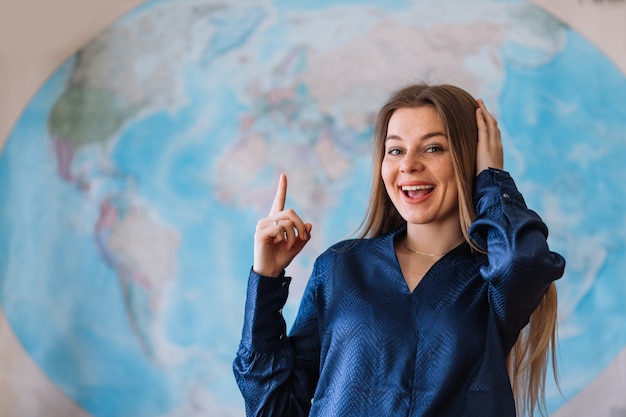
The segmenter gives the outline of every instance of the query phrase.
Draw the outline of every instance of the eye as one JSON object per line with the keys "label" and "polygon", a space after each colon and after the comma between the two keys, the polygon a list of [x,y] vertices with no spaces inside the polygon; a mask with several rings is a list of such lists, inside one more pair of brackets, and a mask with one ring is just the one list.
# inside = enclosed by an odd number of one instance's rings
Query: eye
{"label": "eye", "polygon": [[444,148],[438,145],[429,145],[425,150],[426,153],[431,153],[442,152]]}
{"label": "eye", "polygon": [[386,151],[386,152],[388,155],[395,156],[399,155],[403,152],[400,149],[396,148],[391,148]]}

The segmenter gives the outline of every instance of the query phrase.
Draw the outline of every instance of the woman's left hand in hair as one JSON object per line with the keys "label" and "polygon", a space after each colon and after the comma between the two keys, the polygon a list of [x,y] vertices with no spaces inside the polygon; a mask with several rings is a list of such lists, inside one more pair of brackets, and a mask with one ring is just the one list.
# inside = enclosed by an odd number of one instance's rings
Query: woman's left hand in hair
{"label": "woman's left hand in hair", "polygon": [[482,99],[478,99],[477,103],[479,107],[476,110],[476,115],[478,130],[478,138],[476,162],[476,175],[489,168],[503,169],[504,157],[500,131],[496,119],[488,112]]}

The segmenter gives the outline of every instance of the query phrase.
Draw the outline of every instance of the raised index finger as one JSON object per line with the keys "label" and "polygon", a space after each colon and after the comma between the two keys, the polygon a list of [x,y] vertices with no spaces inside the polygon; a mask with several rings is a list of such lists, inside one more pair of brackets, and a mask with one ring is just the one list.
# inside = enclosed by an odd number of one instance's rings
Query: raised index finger
{"label": "raised index finger", "polygon": [[279,180],[278,188],[270,211],[269,216],[275,215],[284,209],[285,202],[286,198],[287,186],[287,178],[285,174],[281,174]]}

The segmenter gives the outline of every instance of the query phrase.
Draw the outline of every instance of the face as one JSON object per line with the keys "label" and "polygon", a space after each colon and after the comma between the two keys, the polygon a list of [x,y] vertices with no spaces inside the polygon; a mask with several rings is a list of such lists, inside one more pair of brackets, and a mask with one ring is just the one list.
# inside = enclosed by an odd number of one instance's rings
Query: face
{"label": "face", "polygon": [[436,225],[459,224],[458,195],[449,143],[444,127],[438,114],[434,108],[428,105],[414,108],[402,108],[395,110],[389,121],[384,156],[381,168],[382,178],[391,201],[404,219],[410,224],[431,224]]}

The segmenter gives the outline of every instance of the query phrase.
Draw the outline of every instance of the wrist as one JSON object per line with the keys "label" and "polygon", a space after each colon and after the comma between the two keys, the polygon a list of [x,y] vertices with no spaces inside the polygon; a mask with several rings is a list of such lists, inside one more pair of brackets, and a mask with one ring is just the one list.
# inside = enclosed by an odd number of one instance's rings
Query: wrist
{"label": "wrist", "polygon": [[285,272],[284,269],[277,269],[279,270],[273,269],[258,268],[254,266],[252,268],[253,272],[254,272],[260,276],[271,278],[279,278],[283,276]]}

